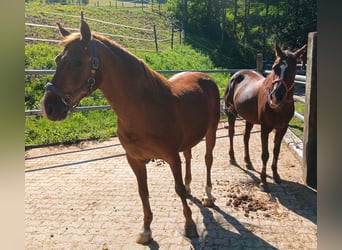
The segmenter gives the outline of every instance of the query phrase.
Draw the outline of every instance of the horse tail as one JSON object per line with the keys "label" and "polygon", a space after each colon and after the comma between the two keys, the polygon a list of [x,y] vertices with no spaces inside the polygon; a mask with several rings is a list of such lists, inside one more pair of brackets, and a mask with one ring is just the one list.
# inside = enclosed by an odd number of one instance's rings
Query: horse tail
{"label": "horse tail", "polygon": [[231,77],[227,86],[224,93],[224,100],[225,104],[224,111],[227,115],[231,114],[235,116],[237,116],[237,113],[234,106],[234,95],[235,85],[241,82],[244,78],[245,77],[241,74],[237,73]]}

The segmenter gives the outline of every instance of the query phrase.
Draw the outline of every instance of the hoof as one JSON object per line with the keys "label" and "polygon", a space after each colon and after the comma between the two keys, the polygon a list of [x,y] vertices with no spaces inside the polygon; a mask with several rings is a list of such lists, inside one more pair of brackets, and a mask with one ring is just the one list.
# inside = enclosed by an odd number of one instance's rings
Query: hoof
{"label": "hoof", "polygon": [[202,200],[202,205],[206,207],[213,207],[214,205],[214,201],[216,200],[213,196],[212,198],[204,197]]}
{"label": "hoof", "polygon": [[267,183],[261,183],[259,187],[260,191],[265,192],[270,192],[269,187]]}
{"label": "hoof", "polygon": [[149,232],[143,232],[139,234],[137,238],[136,243],[146,245],[152,240],[152,235],[151,231]]}
{"label": "hoof", "polygon": [[238,165],[235,159],[230,159],[230,161],[229,161],[231,165],[237,166]]}
{"label": "hoof", "polygon": [[197,232],[196,225],[188,227],[185,227],[185,236],[191,239],[196,238],[200,237],[199,236]]}
{"label": "hoof", "polygon": [[186,187],[186,196],[189,197],[191,196],[191,188],[187,186]]}
{"label": "hoof", "polygon": [[273,178],[275,183],[279,184],[279,183],[283,182],[282,181],[279,175],[275,175]]}
{"label": "hoof", "polygon": [[246,164],[246,168],[249,170],[255,170],[251,162],[247,163]]}

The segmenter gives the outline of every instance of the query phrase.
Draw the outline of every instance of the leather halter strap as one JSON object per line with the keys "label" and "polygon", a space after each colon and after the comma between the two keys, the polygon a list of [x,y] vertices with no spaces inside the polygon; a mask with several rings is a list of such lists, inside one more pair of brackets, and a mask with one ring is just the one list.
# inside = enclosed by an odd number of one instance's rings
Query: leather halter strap
{"label": "leather halter strap", "polygon": [[93,38],[91,41],[92,45],[92,53],[93,53],[92,57],[91,72],[89,77],[86,83],[85,83],[80,87],[71,93],[64,93],[53,84],[50,82],[47,83],[44,88],[52,92],[60,97],[62,102],[67,106],[69,111],[73,111],[78,104],[74,105],[72,104],[73,98],[85,90],[88,89],[87,97],[91,94],[93,90],[93,86],[95,85],[95,73],[99,66],[99,60],[97,54],[96,46],[96,42]]}
{"label": "leather halter strap", "polygon": [[[285,102],[294,102],[291,100],[287,100],[288,94],[294,87],[295,85],[294,81],[290,86],[289,88],[288,86],[284,80],[282,79],[276,79],[272,81],[272,85],[273,85],[279,82],[280,83],[283,85],[286,91],[285,96]],[[267,102],[269,103],[270,107],[274,109],[278,107],[278,105],[274,107],[270,104],[271,102],[271,92],[270,92],[267,97]]]}
{"label": "leather halter strap", "polygon": [[293,82],[289,88],[288,86],[284,80],[282,79],[276,79],[272,81],[272,85],[273,85],[278,82],[280,82],[284,87],[286,91],[286,96],[290,90],[291,91],[294,87],[295,83]]}

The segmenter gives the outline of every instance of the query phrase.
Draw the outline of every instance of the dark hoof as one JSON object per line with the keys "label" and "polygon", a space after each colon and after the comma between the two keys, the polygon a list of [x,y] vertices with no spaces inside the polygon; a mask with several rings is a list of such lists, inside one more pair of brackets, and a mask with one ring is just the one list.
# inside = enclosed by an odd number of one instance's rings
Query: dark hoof
{"label": "dark hoof", "polygon": [[251,162],[247,163],[246,164],[246,168],[249,170],[255,170]]}
{"label": "dark hoof", "polygon": [[238,165],[235,159],[230,159],[230,161],[229,161],[231,165],[237,166]]}
{"label": "dark hoof", "polygon": [[267,183],[261,183],[259,187],[260,191],[265,192],[270,192],[269,187]]}
{"label": "dark hoof", "polygon": [[185,227],[185,236],[191,239],[196,238],[200,237],[199,236],[197,232],[196,226],[194,225],[195,226]]}
{"label": "dark hoof", "polygon": [[273,178],[275,183],[280,184],[282,181],[279,175],[275,175]]}
{"label": "dark hoof", "polygon": [[190,187],[185,186],[186,188],[186,197],[189,198],[193,195],[191,195],[191,191]]}

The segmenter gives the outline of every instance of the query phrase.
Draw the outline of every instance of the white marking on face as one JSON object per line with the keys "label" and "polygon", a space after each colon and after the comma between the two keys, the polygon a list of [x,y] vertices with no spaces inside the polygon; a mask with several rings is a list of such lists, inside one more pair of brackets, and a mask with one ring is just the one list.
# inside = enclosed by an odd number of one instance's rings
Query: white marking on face
{"label": "white marking on face", "polygon": [[286,61],[286,60],[281,61],[284,63],[280,65],[281,72],[280,77],[280,79],[283,79],[284,77],[285,71],[288,66],[287,62]]}

